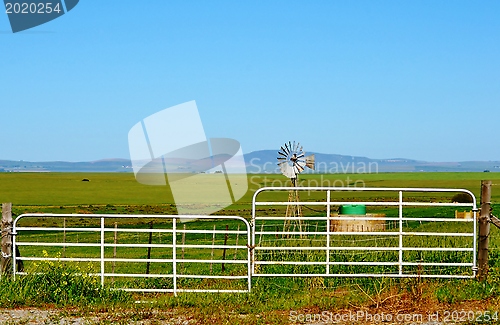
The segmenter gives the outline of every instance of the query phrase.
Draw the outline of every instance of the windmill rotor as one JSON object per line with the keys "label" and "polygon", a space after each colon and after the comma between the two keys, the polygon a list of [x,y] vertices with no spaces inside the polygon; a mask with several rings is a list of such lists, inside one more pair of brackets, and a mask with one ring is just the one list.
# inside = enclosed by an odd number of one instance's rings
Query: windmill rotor
{"label": "windmill rotor", "polygon": [[314,170],[315,160],[314,155],[306,156],[302,146],[298,143],[289,141],[289,142],[280,147],[277,158],[279,167],[282,174],[291,179],[296,179],[298,175],[304,171],[306,167]]}

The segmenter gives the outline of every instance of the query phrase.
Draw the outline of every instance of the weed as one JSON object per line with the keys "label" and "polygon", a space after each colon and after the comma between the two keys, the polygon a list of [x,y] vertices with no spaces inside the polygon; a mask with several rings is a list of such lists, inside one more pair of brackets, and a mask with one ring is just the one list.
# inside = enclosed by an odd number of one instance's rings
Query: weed
{"label": "weed", "polygon": [[45,261],[41,264],[36,266],[36,271],[19,277],[14,281],[12,278],[4,277],[0,280],[0,306],[5,307],[28,306],[32,305],[53,304],[58,306],[75,305],[84,306],[90,304],[96,305],[100,303],[115,304],[129,301],[131,299],[130,295],[122,291],[114,291],[101,287],[100,283],[96,277],[88,275],[93,272],[90,265],[86,270],[81,268],[77,265],[66,265],[59,262]]}

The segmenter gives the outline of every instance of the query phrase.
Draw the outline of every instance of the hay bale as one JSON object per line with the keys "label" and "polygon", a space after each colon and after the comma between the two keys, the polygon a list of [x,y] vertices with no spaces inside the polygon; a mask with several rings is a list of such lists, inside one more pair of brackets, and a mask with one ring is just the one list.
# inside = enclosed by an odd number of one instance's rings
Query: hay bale
{"label": "hay bale", "polygon": [[[382,231],[386,230],[386,224],[385,220],[366,220],[367,217],[372,218],[384,218],[386,214],[376,214],[354,215],[344,215],[334,214],[330,220],[331,228],[331,232],[365,232]],[[336,217],[352,217],[357,218],[354,220],[336,220]]]}
{"label": "hay bale", "polygon": [[473,217],[473,212],[471,211],[458,212],[456,209],[455,214],[455,218],[460,219],[472,219]]}

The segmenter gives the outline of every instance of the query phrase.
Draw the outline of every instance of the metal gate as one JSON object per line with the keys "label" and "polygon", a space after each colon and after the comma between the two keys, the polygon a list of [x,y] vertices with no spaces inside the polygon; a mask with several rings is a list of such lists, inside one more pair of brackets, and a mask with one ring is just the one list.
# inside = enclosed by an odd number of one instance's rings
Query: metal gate
{"label": "metal gate", "polygon": [[[22,260],[29,272],[35,272],[44,264],[65,263],[88,275],[100,277],[101,284],[126,291],[155,292],[249,292],[251,288],[251,275],[250,252],[251,229],[247,220],[239,216],[126,215],[92,214],[24,214],[17,217],[13,224],[13,245],[19,248],[21,256],[16,256],[16,249],[13,253],[13,275],[25,274],[16,269],[16,264]],[[198,221],[179,223],[194,218]]]}
{"label": "metal gate", "polygon": [[[470,191],[462,189],[413,188],[317,187],[268,187],[257,190],[253,197],[252,208],[252,244],[254,248],[252,260],[252,277],[420,277],[445,278],[471,278],[476,276],[476,199]],[[289,191],[298,191],[301,199],[297,202],[288,202]],[[341,210],[345,208],[366,208],[366,213],[345,213]],[[452,202],[453,194],[461,193],[468,203]],[[286,217],[286,209],[294,208],[295,216]]]}
{"label": "metal gate", "polygon": [[[89,214],[24,214],[17,217],[13,224],[13,245],[21,251],[21,257],[13,250],[13,275],[25,274],[15,267],[22,260],[29,272],[37,272],[37,264],[50,263],[62,263],[76,265],[86,274],[99,277],[102,285],[127,291],[160,292],[250,292],[252,277],[400,277],[471,278],[476,276],[476,199],[470,191],[461,189],[323,187],[269,187],[260,189],[253,195],[251,223],[239,216],[213,216]],[[300,201],[288,202],[289,191],[300,191]],[[467,198],[467,203],[452,202],[453,194],[461,194]],[[295,207],[296,216],[286,218],[286,208]],[[346,208],[363,207],[364,211],[346,212]],[[181,222],[193,218],[198,222]]]}

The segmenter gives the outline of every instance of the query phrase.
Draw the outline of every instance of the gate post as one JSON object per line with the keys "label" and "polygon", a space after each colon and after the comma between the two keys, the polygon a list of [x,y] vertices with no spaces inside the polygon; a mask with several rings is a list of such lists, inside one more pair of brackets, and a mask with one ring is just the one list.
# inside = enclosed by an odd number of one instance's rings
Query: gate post
{"label": "gate post", "polygon": [[480,215],[478,220],[479,226],[479,237],[478,268],[478,280],[483,281],[487,279],[488,271],[488,250],[489,244],[490,222],[490,211],[491,189],[492,181],[486,180],[481,181],[481,200]]}
{"label": "gate post", "polygon": [[3,203],[2,206],[1,234],[1,241],[2,245],[1,250],[1,258],[0,265],[1,275],[3,275],[11,272],[12,260],[12,235],[11,233],[13,220],[12,219],[12,203]]}

